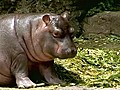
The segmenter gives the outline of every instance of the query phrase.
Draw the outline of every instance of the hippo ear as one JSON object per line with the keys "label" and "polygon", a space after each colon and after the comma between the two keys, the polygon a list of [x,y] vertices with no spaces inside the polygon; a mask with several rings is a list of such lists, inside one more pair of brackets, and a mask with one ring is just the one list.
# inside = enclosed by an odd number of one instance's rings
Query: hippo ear
{"label": "hippo ear", "polygon": [[50,21],[50,19],[49,15],[44,15],[42,19],[43,19],[43,20],[46,24],[47,26]]}
{"label": "hippo ear", "polygon": [[69,19],[69,16],[70,12],[66,12],[68,11],[64,12],[60,15],[64,18]]}

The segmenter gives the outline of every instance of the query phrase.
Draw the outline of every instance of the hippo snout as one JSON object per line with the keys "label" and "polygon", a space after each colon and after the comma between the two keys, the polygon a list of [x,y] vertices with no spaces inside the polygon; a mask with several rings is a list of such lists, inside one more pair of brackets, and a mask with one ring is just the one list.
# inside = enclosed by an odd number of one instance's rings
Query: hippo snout
{"label": "hippo snout", "polygon": [[75,57],[76,53],[77,53],[77,49],[74,47],[72,48],[67,48],[65,51],[65,53],[68,58],[72,58]]}
{"label": "hippo snout", "polygon": [[77,48],[75,47],[73,47],[71,48],[62,49],[61,51],[61,54],[59,54],[59,58],[64,59],[68,58],[72,58],[76,56],[77,52]]}

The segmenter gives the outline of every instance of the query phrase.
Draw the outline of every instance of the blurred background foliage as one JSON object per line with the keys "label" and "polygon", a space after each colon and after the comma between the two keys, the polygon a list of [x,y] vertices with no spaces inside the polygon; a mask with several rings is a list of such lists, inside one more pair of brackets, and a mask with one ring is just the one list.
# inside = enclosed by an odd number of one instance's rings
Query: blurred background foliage
{"label": "blurred background foliage", "polygon": [[17,13],[43,13],[50,12],[60,14],[64,12],[65,11],[71,12],[70,13],[71,17],[70,20],[72,24],[76,31],[75,35],[77,36],[75,37],[79,37],[81,34],[83,30],[82,31],[82,26],[81,22],[83,21],[86,16],[88,17],[100,12],[108,10],[111,11],[116,11],[120,10],[120,0],[0,0],[0,14]]}

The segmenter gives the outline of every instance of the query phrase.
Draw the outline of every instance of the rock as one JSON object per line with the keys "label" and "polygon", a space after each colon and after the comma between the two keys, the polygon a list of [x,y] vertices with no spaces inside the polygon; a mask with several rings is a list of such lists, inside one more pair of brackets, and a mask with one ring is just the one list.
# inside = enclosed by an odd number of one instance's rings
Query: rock
{"label": "rock", "polygon": [[85,34],[106,34],[104,35],[108,34],[106,35],[111,34],[113,34],[119,36],[120,36],[120,11],[113,12],[111,11],[104,11],[106,12],[99,13],[91,17],[86,18],[85,21],[84,23],[83,21],[83,29],[85,30],[84,33]]}

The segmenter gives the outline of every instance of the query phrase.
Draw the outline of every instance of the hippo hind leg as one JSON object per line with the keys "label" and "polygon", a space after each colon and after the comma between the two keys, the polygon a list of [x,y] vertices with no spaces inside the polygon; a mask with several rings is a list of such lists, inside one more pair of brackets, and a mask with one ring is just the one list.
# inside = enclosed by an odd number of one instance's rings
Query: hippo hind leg
{"label": "hippo hind leg", "polygon": [[54,61],[50,61],[46,62],[43,62],[39,64],[39,70],[41,74],[45,79],[48,83],[49,84],[63,84],[63,81],[59,79],[56,73],[55,72],[54,68],[53,67]]}
{"label": "hippo hind leg", "polygon": [[0,74],[0,87],[4,86],[11,87],[16,85],[13,77],[10,77],[3,74]]}

